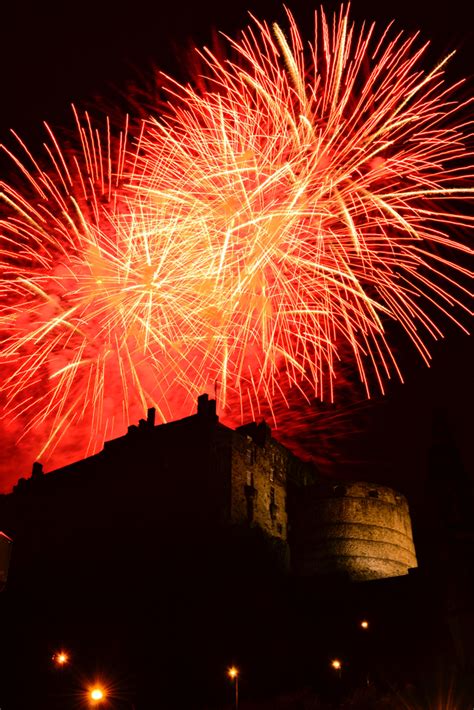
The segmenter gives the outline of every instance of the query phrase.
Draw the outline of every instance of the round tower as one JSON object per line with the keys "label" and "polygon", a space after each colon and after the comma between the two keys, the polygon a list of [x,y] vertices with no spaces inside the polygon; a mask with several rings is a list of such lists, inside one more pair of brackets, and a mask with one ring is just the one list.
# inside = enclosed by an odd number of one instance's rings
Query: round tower
{"label": "round tower", "polygon": [[295,573],[307,575],[336,575],[345,576],[354,581],[363,581],[405,575],[417,565],[408,504],[404,496],[388,487],[366,482],[324,482],[304,489],[294,502],[292,520],[292,563]]}

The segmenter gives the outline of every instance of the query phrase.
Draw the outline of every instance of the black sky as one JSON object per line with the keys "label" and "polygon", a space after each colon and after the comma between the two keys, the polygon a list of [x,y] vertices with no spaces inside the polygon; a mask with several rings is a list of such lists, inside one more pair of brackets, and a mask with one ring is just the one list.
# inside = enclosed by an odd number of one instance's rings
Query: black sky
{"label": "black sky", "polygon": [[[233,35],[248,23],[248,9],[261,19],[283,21],[282,3],[268,0],[251,0],[182,2],[170,0],[167,4],[147,1],[122,3],[85,0],[79,3],[12,3],[2,8],[0,20],[1,101],[0,124],[0,143],[8,140],[8,130],[14,127],[33,147],[41,139],[41,121],[46,120],[54,126],[70,122],[70,102],[83,107],[103,98],[108,106],[119,101],[117,91],[131,85],[139,75],[147,77],[153,64],[173,74],[181,69],[180,48],[210,43],[213,28]],[[368,479],[393,481],[398,477],[406,489],[411,479],[421,480],[430,433],[432,413],[439,405],[447,410],[467,468],[472,469],[473,340],[450,328],[447,339],[433,348],[434,362],[430,371],[415,356],[407,358],[406,385],[390,384],[386,398],[378,398],[372,409],[364,415],[370,424],[351,446],[351,456],[360,461],[360,471],[365,470]],[[448,71],[452,79],[463,77],[470,79],[469,94],[474,92],[474,37],[472,11],[466,0],[455,0],[442,4],[427,1],[375,2],[355,0],[351,9],[355,20],[376,20],[382,27],[394,18],[397,27],[411,31],[421,30],[421,37],[432,40],[432,61],[454,49],[458,51]],[[301,28],[308,26],[307,36],[311,39],[313,3],[309,0],[288,2]],[[333,1],[324,4],[328,10],[339,5]]]}
{"label": "black sky", "polygon": [[[260,18],[280,21],[284,19],[283,4],[274,0],[236,0],[229,2],[202,0],[198,2],[152,2],[148,0],[125,4],[103,0],[61,3],[48,0],[44,2],[8,3],[2,10],[0,33],[2,110],[1,115],[1,129],[28,127],[45,119],[52,121],[60,116],[70,102],[81,103],[92,96],[111,95],[111,84],[121,86],[133,76],[133,67],[145,73],[151,62],[174,74],[179,61],[179,50],[191,42],[199,46],[210,42],[213,28],[233,34],[248,23],[248,10]],[[399,28],[412,31],[420,30],[423,37],[432,41],[435,57],[455,49],[459,51],[451,64],[453,76],[471,75],[474,71],[472,11],[465,0],[456,0],[445,4],[419,0],[380,3],[373,0],[355,0],[352,5],[352,16],[359,21],[377,21],[381,27],[393,19]],[[309,0],[294,0],[288,3],[301,27],[307,26],[310,39],[314,3]],[[329,10],[338,7],[339,3],[331,0],[324,5]]]}

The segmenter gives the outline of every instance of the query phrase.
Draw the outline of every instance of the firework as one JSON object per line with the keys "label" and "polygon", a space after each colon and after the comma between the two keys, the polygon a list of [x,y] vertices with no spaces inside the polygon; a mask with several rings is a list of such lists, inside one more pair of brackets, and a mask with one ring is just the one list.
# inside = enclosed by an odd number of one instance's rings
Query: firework
{"label": "firework", "polygon": [[167,391],[172,385],[175,397],[181,382],[186,392],[192,390],[192,377],[202,386],[193,363],[192,312],[186,307],[187,295],[193,287],[191,274],[184,284],[181,278],[187,267],[187,255],[172,238],[172,226],[162,235],[153,227],[136,197],[132,201],[122,179],[133,174],[134,152],[127,153],[127,126],[113,139],[109,125],[101,135],[86,114],[82,122],[76,114],[80,150],[62,150],[51,130],[46,148],[50,166],[41,166],[19,141],[26,155],[23,161],[9,154],[28,181],[27,197],[10,185],[2,184],[2,199],[12,212],[2,222],[1,298],[3,307],[0,323],[3,333],[1,360],[3,379],[1,389],[6,431],[34,447],[34,457],[50,456],[59,444],[74,457],[96,451],[107,437],[118,433],[147,406],[156,405],[163,420],[176,412],[162,408],[169,399]]}
{"label": "firework", "polygon": [[206,49],[201,54],[201,75],[196,88],[164,80],[171,99],[167,115],[148,122],[142,143],[144,155],[135,185],[137,192],[164,208],[163,219],[183,219],[183,241],[205,253],[201,292],[211,293],[217,333],[225,348],[219,380],[223,385],[222,400],[226,402],[226,382],[244,389],[251,380],[256,400],[271,400],[276,390],[297,386],[321,399],[333,399],[338,363],[353,361],[368,395],[375,386],[383,391],[385,379],[401,375],[391,343],[390,321],[400,326],[427,363],[430,357],[428,342],[442,335],[437,315],[458,321],[466,300],[464,255],[471,252],[459,236],[473,221],[456,210],[457,203],[471,198],[472,161],[469,130],[463,119],[467,103],[455,99],[455,87],[446,85],[443,74],[446,59],[428,72],[421,67],[425,47],[418,48],[415,37],[376,35],[374,28],[356,30],[344,9],[329,23],[322,9],[316,16],[315,42],[306,51],[293,18],[289,14],[289,38],[278,28],[257,22],[237,41],[229,40],[234,58],[222,61]]}
{"label": "firework", "polygon": [[438,314],[463,326],[459,319],[467,299],[465,258],[470,251],[461,236],[473,223],[456,208],[471,199],[472,155],[464,102],[456,99],[456,88],[444,82],[444,60],[430,71],[423,70],[423,49],[415,38],[354,28],[345,9],[329,23],[322,9],[316,16],[315,42],[306,50],[291,14],[288,35],[257,21],[238,41],[229,40],[231,60],[221,60],[205,49],[201,54],[201,75],[193,87],[165,79],[169,99],[167,111],[145,122],[131,140],[127,123],[122,131],[97,130],[88,115],[76,116],[78,147],[64,149],[49,128],[45,159],[34,158],[20,139],[18,151],[7,151],[23,179],[23,186],[2,183],[0,282],[2,344],[0,352],[2,425],[11,439],[29,441],[32,458],[50,459],[57,465],[99,449],[106,437],[118,435],[149,406],[155,406],[162,422],[191,412],[199,392],[216,393],[224,420],[234,424],[262,413],[282,422],[282,408],[320,399],[332,401],[352,364],[367,394],[400,370],[390,340],[400,326],[425,360],[429,360],[428,340],[442,335]]}

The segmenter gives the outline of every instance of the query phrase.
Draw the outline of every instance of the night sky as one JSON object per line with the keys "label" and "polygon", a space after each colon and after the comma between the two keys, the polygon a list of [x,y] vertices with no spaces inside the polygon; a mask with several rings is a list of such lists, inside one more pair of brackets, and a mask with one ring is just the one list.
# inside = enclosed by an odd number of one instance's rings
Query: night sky
{"label": "night sky", "polygon": [[[42,138],[41,123],[44,119],[53,126],[72,125],[69,103],[85,108],[103,100],[107,107],[125,105],[121,94],[150,79],[152,65],[184,78],[185,52],[193,45],[210,44],[213,28],[233,35],[248,23],[248,9],[261,19],[283,21],[284,13],[280,3],[267,0],[235,0],[231,2],[139,2],[121,6],[117,3],[86,0],[80,3],[11,3],[2,9],[0,28],[1,84],[0,142],[8,141],[8,130],[13,127],[34,148]],[[413,351],[408,354],[405,372],[407,384],[389,384],[387,396],[378,398],[362,415],[354,417],[354,429],[364,429],[347,446],[347,458],[358,462],[351,470],[366,478],[396,483],[409,492],[418,488],[423,476],[434,407],[447,409],[466,468],[472,470],[473,339],[450,327],[446,340],[433,347],[433,366],[429,371]],[[354,0],[352,13],[356,20],[377,20],[382,27],[395,18],[397,27],[413,31],[420,29],[422,37],[432,40],[432,61],[457,48],[448,72],[449,78],[470,78],[469,94],[474,86],[474,35],[471,11],[465,1],[455,0],[443,5],[425,0],[382,3]],[[308,39],[312,34],[312,3],[307,0],[289,2],[302,31],[306,23]],[[338,4],[329,1],[325,6],[329,11]]]}

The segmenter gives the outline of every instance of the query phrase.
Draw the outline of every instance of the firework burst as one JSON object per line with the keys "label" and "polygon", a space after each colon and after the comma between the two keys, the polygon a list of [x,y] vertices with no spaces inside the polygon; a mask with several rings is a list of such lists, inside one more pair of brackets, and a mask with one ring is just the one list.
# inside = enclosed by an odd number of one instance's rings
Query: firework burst
{"label": "firework burst", "polygon": [[79,148],[63,149],[49,128],[45,161],[36,160],[20,139],[18,152],[7,151],[23,179],[23,187],[1,183],[4,208],[0,234],[1,405],[10,435],[34,441],[34,458],[62,451],[55,464],[97,450],[107,436],[117,435],[148,406],[155,406],[162,421],[189,413],[197,393],[216,389],[221,410],[230,424],[262,412],[281,422],[283,406],[319,399],[333,400],[343,373],[353,364],[367,394],[400,370],[390,342],[392,324],[400,326],[427,362],[429,339],[441,336],[438,314],[457,323],[467,309],[466,254],[472,253],[460,235],[473,225],[457,206],[471,200],[473,165],[465,103],[456,99],[456,86],[447,86],[443,75],[445,60],[428,72],[422,68],[424,49],[415,38],[354,28],[344,8],[330,23],[320,10],[313,43],[305,48],[293,18],[289,14],[289,35],[256,21],[237,41],[228,40],[233,59],[221,60],[205,49],[201,54],[201,75],[193,85],[180,85],[167,77],[168,109],[145,123],[132,141],[127,130],[98,132],[87,115],[76,118]]}
{"label": "firework burst", "polygon": [[[10,425],[21,437],[34,437],[37,447],[36,456],[52,453],[65,435],[68,448],[75,453],[90,453],[102,445],[105,436],[114,434],[151,404],[157,406],[164,420],[174,413],[160,410],[168,396],[159,396],[173,385],[174,391],[184,382],[186,392],[192,389],[191,374],[202,385],[193,371],[192,337],[193,319],[187,303],[192,277],[181,283],[187,256],[171,238],[172,226],[163,234],[153,227],[137,199],[131,200],[122,178],[133,174],[134,153],[127,153],[127,127],[113,140],[108,124],[103,137],[85,115],[82,125],[76,114],[81,150],[62,150],[49,128],[49,143],[45,145],[51,166],[43,168],[19,141],[26,154],[23,161],[9,154],[28,181],[28,199],[11,185],[2,184],[2,198],[12,212],[2,223],[1,293],[3,308],[0,323],[3,332],[2,359],[2,404]],[[175,303],[178,291],[182,297]]]}
{"label": "firework burst", "polygon": [[165,205],[164,220],[179,215],[191,230],[182,235],[186,244],[207,253],[201,289],[209,294],[219,321],[217,331],[227,350],[219,379],[224,384],[252,380],[257,397],[271,400],[276,389],[299,385],[319,399],[333,398],[338,362],[352,360],[369,395],[373,378],[382,392],[385,379],[400,373],[387,330],[388,321],[398,322],[427,363],[430,357],[427,341],[442,336],[436,321],[436,310],[459,324],[458,315],[465,307],[463,259],[453,259],[453,251],[471,252],[453,233],[472,226],[472,220],[456,211],[456,201],[471,198],[472,156],[463,117],[467,102],[454,99],[454,87],[446,85],[442,72],[447,59],[426,73],[421,64],[425,47],[417,48],[416,37],[376,35],[374,28],[356,30],[343,8],[330,24],[322,10],[316,16],[315,42],[306,50],[291,14],[288,40],[280,29],[256,22],[238,41],[229,40],[235,58],[224,62],[207,50],[201,54],[202,72],[197,88],[165,82],[170,95],[169,115],[148,122],[142,144],[144,154],[136,190],[161,206]]}

